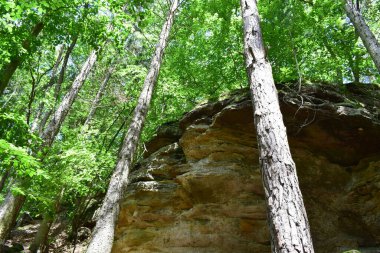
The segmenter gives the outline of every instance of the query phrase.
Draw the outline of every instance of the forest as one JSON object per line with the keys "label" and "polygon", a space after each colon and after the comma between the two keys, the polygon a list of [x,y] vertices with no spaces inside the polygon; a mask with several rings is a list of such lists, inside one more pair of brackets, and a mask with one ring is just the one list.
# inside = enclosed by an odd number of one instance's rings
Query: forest
{"label": "forest", "polygon": [[[242,116],[254,122],[255,156],[261,172],[261,186],[265,201],[268,235],[266,246],[274,253],[303,253],[322,252],[313,248],[314,235],[313,222],[310,233],[308,201],[302,197],[303,183],[298,181],[296,165],[292,158],[293,147],[289,143],[283,117],[282,93],[292,94],[302,103],[294,116],[307,104],[316,102],[304,93],[316,86],[327,94],[331,91],[348,97],[352,86],[358,90],[349,100],[339,101],[339,105],[353,108],[366,107],[360,98],[369,96],[373,133],[371,141],[379,141],[380,85],[380,0],[108,0],[1,0],[0,6],[0,252],[86,252],[90,253],[129,252],[267,252],[258,250],[206,251],[170,249],[163,250],[128,247],[121,251],[113,245],[121,236],[115,234],[125,208],[122,203],[130,191],[131,176],[151,153],[148,146],[159,134],[159,128],[180,121],[188,113],[201,105],[215,103],[241,91],[249,91],[253,111]],[[380,245],[380,209],[372,223],[378,227],[368,238],[371,249],[359,249],[366,241],[355,246],[349,245],[335,252],[378,252]],[[34,224],[34,230],[27,239],[15,239],[23,224]],[[300,131],[307,128],[312,121],[301,124]],[[380,163],[377,164],[375,177],[380,176]],[[371,152],[380,160],[378,148]],[[311,105],[321,108],[326,104]],[[57,246],[62,239],[62,248]]]}

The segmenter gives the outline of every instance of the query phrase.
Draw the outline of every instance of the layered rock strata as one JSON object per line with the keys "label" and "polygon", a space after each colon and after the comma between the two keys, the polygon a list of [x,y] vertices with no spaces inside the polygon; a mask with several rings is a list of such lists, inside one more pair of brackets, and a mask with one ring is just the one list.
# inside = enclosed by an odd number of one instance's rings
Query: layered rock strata
{"label": "layered rock strata", "polygon": [[[131,174],[130,181],[121,209],[113,252],[118,253],[126,252],[211,253],[227,253],[270,252],[270,242],[266,219],[266,210],[259,166],[257,144],[253,122],[251,102],[246,91],[238,91],[226,99],[213,103],[205,104],[186,114],[180,122],[165,125],[159,130],[157,135],[147,146],[147,157],[137,165]],[[377,252],[380,242],[380,129],[378,114],[379,103],[378,92],[370,98],[349,92],[343,95],[334,88],[328,90],[313,86],[305,88],[301,94],[280,92],[281,107],[288,130],[290,146],[297,168],[300,184],[309,218],[316,253],[342,252],[347,249],[360,248],[364,252]]]}

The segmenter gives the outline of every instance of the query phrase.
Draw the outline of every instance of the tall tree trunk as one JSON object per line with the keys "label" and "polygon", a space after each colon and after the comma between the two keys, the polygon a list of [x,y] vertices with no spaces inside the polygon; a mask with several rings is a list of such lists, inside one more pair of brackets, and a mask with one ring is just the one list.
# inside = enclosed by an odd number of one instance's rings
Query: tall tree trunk
{"label": "tall tree trunk", "polygon": [[97,58],[97,51],[93,50],[88,58],[82,67],[81,72],[77,76],[74,81],[69,92],[65,96],[62,101],[60,105],[54,113],[50,122],[46,129],[41,136],[44,141],[44,146],[51,146],[51,145],[70,109],[78,93],[95,63]]}
{"label": "tall tree trunk", "polygon": [[[0,71],[0,96],[2,95],[10,80],[14,73],[21,64],[23,63],[24,59],[24,55],[19,55],[16,53],[15,55],[11,57],[10,62],[4,65]],[[39,21],[33,28],[31,32],[30,38],[27,39],[23,41],[22,46],[25,50],[29,51],[31,47],[31,40],[35,39],[40,33],[44,27],[44,23],[40,22]]]}
{"label": "tall tree trunk", "polygon": [[107,71],[103,81],[100,86],[95,98],[92,103],[89,113],[86,120],[84,124],[84,128],[86,128],[90,123],[92,119],[95,114],[97,108],[99,104],[105,90],[109,80],[114,70],[114,66],[110,66]]}
{"label": "tall tree trunk", "polygon": [[260,154],[260,163],[263,182],[267,204],[268,220],[272,239],[272,252],[277,253],[314,253],[306,212],[304,207],[303,200],[299,187],[295,164],[292,159],[287,139],[287,135],[279,105],[277,91],[274,84],[271,65],[267,59],[263,41],[258,10],[256,0],[241,0],[242,15],[244,23],[244,47],[247,71],[249,80],[254,112],[254,118],[257,134],[258,146]]}
{"label": "tall tree trunk", "polygon": [[380,74],[380,45],[375,36],[371,31],[359,11],[350,0],[345,0],[344,8],[347,15],[353,24],[357,32],[362,40],[364,45],[366,48],[379,72]]}
{"label": "tall tree trunk", "polygon": [[110,181],[106,195],[102,205],[96,225],[93,232],[93,235],[86,253],[107,253],[111,252],[113,243],[115,226],[119,215],[119,203],[121,199],[123,191],[127,187],[129,171],[137,146],[150,103],[155,85],[157,81],[165,47],[166,47],[170,32],[179,3],[179,0],[173,0],[167,19],[163,26],[154,56],[153,56],[149,71],[144,82],[144,86],[139,98],[138,103],[134,111],[132,121],[123,143],[123,147],[119,153],[119,159]]}
{"label": "tall tree trunk", "polygon": [[[48,147],[52,145],[53,141],[68,113],[79,91],[86,79],[91,69],[94,65],[97,58],[97,51],[93,50],[88,58],[82,67],[81,72],[79,73],[74,81],[70,90],[65,96],[62,101],[60,105],[54,114],[52,119],[41,137],[42,137],[44,146]],[[6,200],[0,208],[0,243],[4,242],[14,223],[17,217],[21,207],[25,200],[25,196],[18,195],[14,196],[10,191],[7,195]]]}
{"label": "tall tree trunk", "polygon": [[78,35],[74,35],[72,41],[65,54],[62,65],[57,82],[55,88],[54,97],[56,101],[58,101],[58,97],[60,92],[62,83],[63,83],[69,58],[76,44],[78,39]]}
{"label": "tall tree trunk", "polygon": [[[59,75],[54,91],[54,100],[55,106],[58,102],[58,100],[61,89],[61,86],[63,82],[69,58],[76,44],[78,37],[78,35],[74,35],[71,43],[66,52],[64,57]],[[42,136],[44,130],[47,122],[53,112],[54,107],[53,109],[49,109],[42,115],[41,121],[36,130],[39,134],[39,136]],[[48,88],[54,84],[54,83],[55,78],[50,80],[46,87],[47,88]]]}
{"label": "tall tree trunk", "polygon": [[[45,91],[49,88],[52,87],[55,82],[56,77],[59,66],[62,61],[63,54],[64,50],[64,45],[61,45],[60,44],[57,58],[52,70],[50,77],[49,82],[42,87],[42,91],[44,92]],[[72,49],[70,50],[71,45],[65,55],[65,60],[68,53],[69,54],[70,54]],[[67,66],[67,61],[66,64]]]}

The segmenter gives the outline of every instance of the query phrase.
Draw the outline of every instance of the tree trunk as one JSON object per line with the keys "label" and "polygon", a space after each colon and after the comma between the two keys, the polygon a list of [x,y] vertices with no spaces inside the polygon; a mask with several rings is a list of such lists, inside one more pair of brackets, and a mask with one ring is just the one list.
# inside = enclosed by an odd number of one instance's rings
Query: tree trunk
{"label": "tree trunk", "polygon": [[115,226],[119,215],[119,203],[121,199],[123,191],[127,187],[129,171],[138,143],[141,132],[148,110],[152,96],[153,91],[157,80],[162,60],[165,47],[166,47],[170,32],[179,3],[179,0],[173,0],[167,19],[163,26],[154,56],[153,56],[149,71],[144,82],[144,86],[139,98],[138,103],[134,111],[132,121],[123,143],[123,147],[119,153],[119,159],[110,181],[106,195],[102,205],[96,225],[93,232],[93,236],[86,253],[107,253],[111,252],[113,243]]}
{"label": "tree trunk", "polygon": [[[49,81],[47,84],[42,87],[42,89],[43,93],[45,91],[49,88],[53,86],[55,82],[55,80],[59,66],[62,60],[64,49],[64,45],[61,45],[60,44],[57,58],[52,70]],[[67,54],[70,54],[72,49],[70,51],[71,46],[70,44],[70,46],[66,53],[65,58],[66,59]],[[67,66],[67,61],[66,64]]]}
{"label": "tree trunk", "polygon": [[0,245],[4,244],[11,231],[11,230],[14,225],[18,215],[25,200],[25,196],[21,195],[14,195],[10,192],[9,192],[6,197],[6,198],[0,207]]}
{"label": "tree trunk", "polygon": [[344,7],[347,15],[350,19],[363,42],[363,43],[366,48],[379,72],[380,74],[380,45],[376,38],[366,23],[363,17],[350,0],[345,0]]}
{"label": "tree trunk", "polygon": [[29,249],[31,253],[36,253],[40,247],[41,243],[46,244],[48,239],[48,236],[53,220],[52,218],[44,216],[44,217],[35,236],[33,241],[30,246]]}
{"label": "tree trunk", "polygon": [[[0,71],[0,96],[2,95],[10,80],[14,73],[17,69],[22,63],[24,59],[23,55],[18,55],[18,53],[17,53],[13,56],[12,56],[9,63],[4,65]],[[35,39],[40,33],[45,25],[41,22],[38,22],[33,28],[31,32],[31,38],[27,39],[23,41],[22,45],[25,50],[29,51],[31,47],[31,40]]]}
{"label": "tree trunk", "polygon": [[279,105],[277,93],[274,83],[271,66],[266,57],[262,35],[258,10],[256,0],[241,0],[242,15],[244,23],[244,47],[246,62],[247,72],[249,80],[254,112],[254,118],[257,134],[258,146],[260,154],[260,163],[263,182],[267,204],[268,220],[272,239],[272,252],[277,253],[314,253],[306,212],[304,207],[303,200],[299,187],[295,164],[292,159],[287,139],[286,129],[284,125]]}
{"label": "tree trunk", "polygon": [[56,101],[58,101],[58,97],[61,89],[61,86],[64,80],[64,75],[65,75],[68,62],[70,56],[77,42],[78,36],[79,35],[74,35],[72,41],[65,54],[62,65],[57,82],[55,88],[54,97]]}
{"label": "tree trunk", "polygon": [[[82,67],[81,72],[77,76],[73,83],[70,91],[66,95],[63,99],[60,105],[54,114],[52,119],[49,124],[47,128],[44,132],[42,136],[43,141],[43,145],[48,147],[52,145],[53,141],[70,109],[79,91],[87,77],[91,69],[94,65],[97,58],[97,51],[93,50],[90,55]],[[11,229],[18,215],[23,203],[25,199],[25,196],[15,196],[10,192],[9,192],[4,203],[0,208],[0,243],[5,241],[6,237]]]}
{"label": "tree trunk", "polygon": [[43,133],[41,137],[44,141],[44,146],[51,146],[51,145],[70,109],[78,93],[95,63],[97,58],[97,51],[93,50],[88,58],[82,67],[81,72],[77,76],[74,81],[69,92],[66,94],[61,103],[53,115],[51,120],[45,131]]}
{"label": "tree trunk", "polygon": [[53,215],[45,214],[38,230],[36,235],[35,235],[34,239],[29,248],[30,252],[34,253],[38,252],[38,249],[42,247],[41,252],[48,252],[49,246],[48,237],[49,239],[49,232],[55,218],[55,214],[59,212],[65,188],[62,188],[59,195],[56,200],[54,206],[54,213]]}
{"label": "tree trunk", "polygon": [[103,81],[100,87],[92,104],[88,115],[86,120],[84,124],[84,128],[86,128],[90,123],[92,119],[95,114],[97,107],[99,104],[105,89],[112,74],[114,70],[114,66],[111,66],[107,71],[107,72]]}
{"label": "tree trunk", "polygon": [[[58,103],[60,91],[61,91],[61,86],[64,80],[64,77],[68,62],[70,56],[76,44],[78,37],[78,35],[74,35],[72,41],[65,54],[57,82],[54,91],[54,95],[55,105]],[[53,107],[52,109],[48,109],[43,115],[40,123],[35,131],[38,131],[39,136],[42,136],[46,125],[50,117],[53,112]],[[53,85],[55,79],[51,79],[47,85],[46,89],[47,88],[52,85]]]}

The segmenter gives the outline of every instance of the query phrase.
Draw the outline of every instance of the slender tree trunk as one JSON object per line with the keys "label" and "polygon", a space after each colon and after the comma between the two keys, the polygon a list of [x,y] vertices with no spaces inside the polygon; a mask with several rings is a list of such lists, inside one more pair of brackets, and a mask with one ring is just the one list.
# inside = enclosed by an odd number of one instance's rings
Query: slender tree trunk
{"label": "slender tree trunk", "polygon": [[350,0],[345,0],[344,7],[347,15],[350,19],[363,42],[363,43],[366,48],[379,72],[380,74],[380,45],[375,36],[371,31],[359,11]]}
{"label": "slender tree trunk", "polygon": [[99,213],[99,217],[93,232],[93,236],[86,253],[107,253],[111,252],[114,238],[114,232],[119,213],[119,203],[121,199],[123,190],[127,187],[129,171],[136,150],[141,132],[148,110],[152,96],[153,90],[157,81],[165,47],[166,47],[170,32],[179,3],[179,0],[173,0],[167,19],[163,26],[154,56],[153,56],[150,68],[145,80],[143,89],[140,95],[137,106],[134,111],[132,121],[123,143],[123,147],[119,154],[119,159],[110,181],[106,195]]}
{"label": "slender tree trunk", "polygon": [[[14,73],[21,64],[23,63],[24,59],[23,55],[18,55],[17,53],[13,56],[12,56],[9,63],[4,65],[0,71],[0,96],[2,95],[10,80]],[[23,48],[29,51],[31,47],[31,40],[35,39],[40,33],[45,25],[41,22],[38,22],[33,28],[31,32],[31,38],[25,40],[22,44]]]}
{"label": "slender tree trunk", "polygon": [[[54,93],[54,100],[55,105],[58,103],[60,91],[61,91],[61,86],[64,80],[64,78],[69,58],[76,44],[78,37],[78,35],[74,35],[72,41],[65,54],[62,64],[58,79],[55,86]],[[43,132],[48,121],[54,110],[53,107],[52,109],[48,109],[42,116],[42,118],[40,124],[38,125],[38,129],[36,129],[36,131],[38,130],[39,135],[42,136]],[[48,88],[54,84],[54,78],[49,81],[46,88]]]}
{"label": "slender tree trunk", "polygon": [[[44,146],[48,147],[52,145],[53,141],[68,113],[79,91],[86,79],[91,69],[94,65],[97,58],[97,51],[93,50],[90,55],[82,67],[81,72],[79,73],[74,81],[70,90],[63,99],[60,105],[54,114],[52,119],[49,124],[47,128],[44,132],[42,136]],[[10,191],[7,195],[6,200],[0,208],[0,243],[4,242],[14,223],[17,217],[21,207],[25,200],[25,196],[18,195],[14,196]]]}
{"label": "slender tree trunk", "polygon": [[32,105],[34,101],[36,94],[36,88],[37,84],[32,72],[31,70],[32,84],[32,88],[30,93],[29,98],[27,109],[26,118],[26,123],[29,125],[32,112]]}
{"label": "slender tree trunk", "polygon": [[95,63],[97,58],[97,51],[93,50],[88,58],[82,67],[81,72],[77,76],[74,81],[69,92],[65,96],[62,101],[60,105],[54,113],[50,122],[46,129],[41,136],[44,141],[44,146],[51,146],[51,145],[70,109],[78,93]]}
{"label": "slender tree trunk", "polygon": [[277,93],[274,83],[271,66],[266,57],[262,35],[258,10],[256,0],[241,0],[242,15],[244,23],[244,47],[246,62],[247,72],[249,80],[254,112],[254,117],[257,135],[261,169],[267,204],[268,218],[272,240],[272,252],[277,253],[314,253],[306,212],[304,207],[303,200],[299,187],[295,164],[292,159],[287,139],[287,135],[279,105]]}
{"label": "slender tree trunk", "polygon": [[[45,84],[42,88],[43,93],[45,91],[54,85],[59,66],[63,59],[62,60],[64,49],[64,45],[61,45],[59,48],[58,55],[55,63],[52,70],[50,77],[49,82]],[[65,55],[65,60],[67,56],[67,55],[70,54],[72,50],[71,45],[70,46],[68,49],[66,54]],[[65,64],[67,65],[67,60]],[[63,67],[66,68],[66,67],[67,66]]]}
{"label": "slender tree trunk", "polygon": [[65,54],[62,65],[57,82],[55,88],[54,97],[56,101],[58,101],[58,97],[60,92],[62,83],[63,83],[69,58],[77,42],[78,36],[79,35],[74,35],[72,41]]}
{"label": "slender tree trunk", "polygon": [[107,85],[110,78],[114,70],[114,66],[111,66],[107,71],[107,72],[101,85],[102,86],[100,86],[95,98],[92,103],[89,113],[86,120],[84,124],[84,128],[85,128],[89,125],[95,114],[97,107],[99,104]]}
{"label": "slender tree trunk", "polygon": [[[58,69],[63,57],[64,47],[62,44],[59,48],[57,59],[53,67],[50,77],[49,82],[44,85],[41,90],[43,92],[47,92],[49,88],[51,88],[53,85],[55,81]],[[31,125],[31,132],[36,132],[39,127],[39,124],[45,107],[45,103],[44,102],[40,102],[38,106],[36,114],[33,121]]]}
{"label": "slender tree trunk", "polygon": [[[44,142],[43,145],[48,147],[52,145],[53,141],[66,117],[75,99],[96,61],[97,57],[97,51],[93,50],[82,67],[81,72],[77,76],[74,81],[70,90],[65,96],[62,101],[60,105],[55,112],[52,119],[46,129],[42,134],[42,138]],[[43,244],[47,239],[51,224],[54,219],[44,215],[44,219],[38,232],[32,244],[30,249],[32,252],[36,252],[42,243]],[[60,203],[60,197],[59,200]]]}

